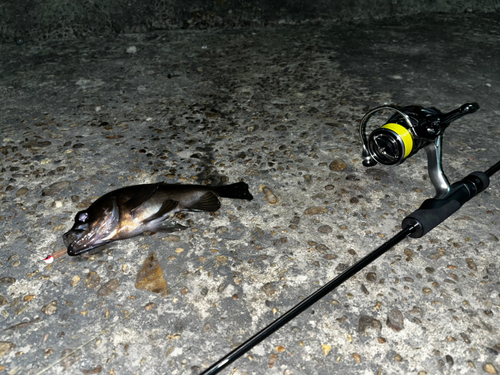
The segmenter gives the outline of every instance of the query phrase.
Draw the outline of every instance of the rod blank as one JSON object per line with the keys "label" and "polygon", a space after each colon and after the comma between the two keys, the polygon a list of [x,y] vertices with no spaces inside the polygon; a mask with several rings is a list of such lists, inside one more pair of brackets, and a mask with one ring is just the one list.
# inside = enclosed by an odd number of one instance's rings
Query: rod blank
{"label": "rod blank", "polygon": [[216,374],[231,363],[275,332],[321,299],[375,260],[412,233],[417,226],[409,226],[398,233],[382,245],[370,253],[339,275],[285,313],[280,317],[257,333],[242,344],[205,370],[199,375],[211,375]]}

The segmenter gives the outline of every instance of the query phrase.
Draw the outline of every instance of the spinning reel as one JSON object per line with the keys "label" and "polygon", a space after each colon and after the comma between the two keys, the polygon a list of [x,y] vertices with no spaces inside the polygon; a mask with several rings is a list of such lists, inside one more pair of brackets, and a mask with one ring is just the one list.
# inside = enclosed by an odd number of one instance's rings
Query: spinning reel
{"label": "spinning reel", "polygon": [[[479,108],[478,103],[466,103],[457,109],[445,114],[433,107],[427,108],[416,106],[397,107],[393,106],[383,106],[377,107],[368,112],[362,119],[359,128],[359,132],[363,145],[363,165],[367,167],[373,166],[378,163],[386,165],[398,165],[424,147],[428,157],[428,167],[430,179],[436,190],[435,199],[444,198],[450,191],[450,185],[442,169],[441,161],[442,151],[442,139],[445,129],[454,121],[465,115],[476,112]],[[390,110],[395,112],[384,125],[372,131],[370,135],[366,136],[366,127],[370,118],[377,113],[385,110]]]}

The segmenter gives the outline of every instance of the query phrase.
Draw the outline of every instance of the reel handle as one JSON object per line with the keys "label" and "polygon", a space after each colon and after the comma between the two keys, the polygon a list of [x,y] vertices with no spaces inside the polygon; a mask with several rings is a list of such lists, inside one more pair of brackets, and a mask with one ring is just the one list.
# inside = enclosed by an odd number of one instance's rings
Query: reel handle
{"label": "reel handle", "polygon": [[470,103],[467,103],[456,109],[448,113],[443,115],[441,119],[442,125],[442,126],[446,127],[452,122],[458,119],[463,116],[476,112],[479,108],[479,107],[478,103],[474,102]]}

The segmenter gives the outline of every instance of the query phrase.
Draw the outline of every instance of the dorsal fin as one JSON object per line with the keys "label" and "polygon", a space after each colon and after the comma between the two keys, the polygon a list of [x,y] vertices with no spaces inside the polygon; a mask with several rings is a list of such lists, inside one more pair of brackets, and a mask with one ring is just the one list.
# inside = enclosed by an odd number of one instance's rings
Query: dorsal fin
{"label": "dorsal fin", "polygon": [[178,202],[174,200],[165,200],[162,204],[159,210],[154,214],[143,221],[145,223],[150,222],[161,217],[166,215],[167,214],[178,206]]}
{"label": "dorsal fin", "polygon": [[149,184],[141,186],[141,189],[126,202],[125,203],[125,208],[130,211],[132,216],[134,216],[135,211],[143,204],[148,200],[149,200],[159,187],[160,183],[155,184]]}
{"label": "dorsal fin", "polygon": [[220,202],[215,194],[209,191],[201,196],[199,200],[193,203],[186,207],[187,209],[195,211],[207,211],[212,212],[217,211],[220,207]]}

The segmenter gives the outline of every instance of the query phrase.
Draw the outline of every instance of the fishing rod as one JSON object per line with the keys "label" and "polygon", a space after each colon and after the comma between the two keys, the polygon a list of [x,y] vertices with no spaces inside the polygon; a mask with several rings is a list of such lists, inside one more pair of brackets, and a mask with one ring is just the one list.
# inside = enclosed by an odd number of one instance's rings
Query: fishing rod
{"label": "fishing rod", "polygon": [[[443,171],[441,162],[442,150],[442,139],[444,131],[452,122],[467,114],[475,113],[479,108],[478,103],[466,103],[457,109],[445,114],[434,108],[425,108],[418,106],[397,107],[393,106],[380,106],[368,112],[360,122],[359,133],[363,146],[363,166],[370,167],[378,163],[386,165],[398,165],[424,147],[428,158],[428,168],[430,179],[436,191],[435,198],[425,200],[419,208],[402,221],[402,230],[383,244],[286,312],[280,317],[248,339],[242,344],[210,366],[200,375],[212,375],[217,373],[303,312],[407,237],[420,238],[437,226],[458,210],[466,202],[489,187],[489,178],[500,170],[500,161],[495,164],[484,172],[473,172],[461,180],[451,185]],[[395,112],[384,124],[366,136],[366,127],[370,118],[378,112],[388,110]]]}

